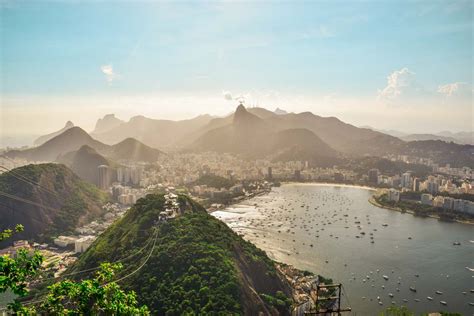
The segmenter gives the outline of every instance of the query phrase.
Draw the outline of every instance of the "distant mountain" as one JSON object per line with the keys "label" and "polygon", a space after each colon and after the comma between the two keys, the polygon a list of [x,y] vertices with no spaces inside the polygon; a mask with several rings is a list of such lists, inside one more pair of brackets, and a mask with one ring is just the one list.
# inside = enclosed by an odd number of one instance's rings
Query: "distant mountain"
{"label": "distant mountain", "polygon": [[86,145],[98,151],[103,150],[108,146],[92,138],[89,134],[79,127],[73,127],[69,129],[49,140],[43,144],[37,147],[24,150],[16,150],[10,151],[5,154],[10,157],[17,157],[26,159],[32,161],[42,161],[51,162],[56,160],[59,156],[78,149],[84,145]]}
{"label": "distant mountain", "polygon": [[437,133],[412,133],[412,134],[395,130],[390,130],[376,129],[368,126],[360,128],[368,128],[379,132],[397,137],[405,141],[416,141],[441,140],[447,142],[452,142],[463,145],[474,145],[474,132],[459,132],[455,133],[448,131],[444,131]]}
{"label": "distant mountain", "polygon": [[474,169],[474,145],[462,145],[454,143],[449,143],[439,140],[428,140],[426,141],[416,141],[408,142],[399,150],[404,154],[421,157],[430,158],[441,165],[449,164],[453,167],[462,167],[466,166]]}
{"label": "distant mountain", "polygon": [[96,134],[105,133],[119,126],[125,122],[115,117],[115,114],[106,114],[102,119],[98,119],[94,131],[90,134]]}
{"label": "distant mountain", "polygon": [[[255,158],[260,157],[273,157],[273,159],[285,159],[290,156],[282,154],[288,153],[295,149],[304,149],[304,158],[311,158],[310,161],[317,157],[336,157],[337,151],[333,149],[312,132],[303,128],[280,130],[277,125],[272,125],[269,121],[276,115],[268,111],[271,115],[257,108],[253,108],[248,110],[240,104],[232,116],[232,122],[206,132],[191,145],[191,149],[202,151],[212,151],[233,153]],[[252,113],[259,113],[260,117],[254,114]],[[299,150],[298,152],[303,153],[303,151]]]}
{"label": "distant mountain", "polygon": [[50,162],[59,160],[67,162],[67,159],[71,159],[71,152],[75,152],[85,145],[87,146],[82,153],[86,153],[91,154],[90,149],[92,149],[101,155],[116,161],[138,161],[149,162],[156,161],[158,157],[162,152],[147,146],[135,139],[129,138],[121,142],[111,146],[105,144],[92,138],[88,133],[78,127],[74,127],[69,129],[40,146],[24,150],[13,150],[5,153],[6,156],[23,158],[32,161],[43,161]]}
{"label": "distant mountain", "polygon": [[431,134],[410,134],[399,138],[405,141],[409,142],[410,141],[417,141],[436,140],[440,140],[446,142],[451,142],[458,143],[458,140],[452,137],[443,136]]}
{"label": "distant mountain", "polygon": [[[101,207],[107,198],[106,194],[82,180],[63,164],[39,164],[20,167],[0,175],[0,191],[31,202],[35,205],[0,195],[0,230],[12,228],[17,224],[21,224],[25,226],[24,232],[14,235],[14,239],[33,239],[37,241],[43,241],[53,235],[73,231],[77,225],[86,223],[103,213]],[[24,178],[39,184],[41,188],[18,179]]]}
{"label": "distant mountain", "polygon": [[58,156],[58,161],[66,165],[76,174],[82,179],[88,182],[93,184],[98,185],[98,176],[97,167],[101,165],[112,165],[111,161],[98,153],[95,149],[87,145],[83,145],[79,150],[67,153],[67,154]]}
{"label": "distant mountain", "polygon": [[[93,244],[73,265],[66,273],[72,273],[96,267],[100,262],[112,262],[126,258],[132,258],[123,262],[126,268],[123,274],[131,274],[120,283],[125,289],[136,291],[139,302],[148,306],[152,315],[179,315],[188,314],[205,315],[209,314],[230,315],[290,315],[290,308],[293,302],[291,285],[276,267],[275,263],[262,251],[236,234],[225,224],[207,213],[205,209],[187,196],[179,196],[177,200],[179,204],[179,215],[172,220],[156,223],[159,216],[167,207],[164,195],[149,195],[140,200],[126,213],[124,217],[99,236]],[[149,254],[148,262],[142,265],[139,273],[129,273]],[[137,254],[144,246],[145,250],[138,257]]]}
{"label": "distant mountain", "polygon": [[271,150],[274,154],[273,160],[278,161],[306,161],[311,162],[312,165],[323,166],[332,166],[339,162],[339,153],[319,138],[319,137],[309,130],[305,129],[288,129],[277,133],[274,138],[274,143]]}
{"label": "distant mountain", "polygon": [[210,122],[213,118],[209,115],[202,115],[192,119],[177,121],[152,119],[141,116],[135,116],[128,121],[103,132],[93,132],[92,136],[97,139],[107,144],[114,144],[122,141],[128,138],[134,138],[153,148],[160,148],[175,147],[179,140],[195,132]]}
{"label": "distant mountain", "polygon": [[104,151],[107,157],[119,161],[131,161],[152,162],[156,162],[160,155],[164,154],[164,153],[156,149],[150,147],[133,138],[128,138],[115,145],[110,146],[108,150]]}
{"label": "distant mountain", "polygon": [[74,125],[71,121],[67,121],[64,127],[58,131],[45,135],[39,137],[35,140],[34,141],[34,146],[39,146],[51,139],[61,134],[68,129],[69,129],[75,126]]}
{"label": "distant mountain", "polygon": [[435,134],[441,136],[450,137],[456,139],[458,143],[463,144],[467,144],[474,145],[474,131],[459,132],[455,133],[447,131],[442,131],[442,132]]}
{"label": "distant mountain", "polygon": [[274,112],[275,114],[280,115],[288,114],[288,112],[277,107]]}

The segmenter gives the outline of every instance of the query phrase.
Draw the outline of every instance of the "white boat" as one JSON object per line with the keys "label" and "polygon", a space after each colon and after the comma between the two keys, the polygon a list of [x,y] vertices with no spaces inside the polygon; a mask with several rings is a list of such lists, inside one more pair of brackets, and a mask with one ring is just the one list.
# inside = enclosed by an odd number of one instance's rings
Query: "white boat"
{"label": "white boat", "polygon": [[383,277],[386,281],[387,280],[390,278],[386,275],[383,275]]}
{"label": "white boat", "polygon": [[447,302],[445,301],[440,301],[440,304],[445,305],[447,305]]}
{"label": "white boat", "polygon": [[441,291],[437,290],[435,293],[439,295],[442,295],[443,293]]}
{"label": "white boat", "polygon": [[429,296],[426,298],[431,301],[432,299],[433,301],[433,298]]}

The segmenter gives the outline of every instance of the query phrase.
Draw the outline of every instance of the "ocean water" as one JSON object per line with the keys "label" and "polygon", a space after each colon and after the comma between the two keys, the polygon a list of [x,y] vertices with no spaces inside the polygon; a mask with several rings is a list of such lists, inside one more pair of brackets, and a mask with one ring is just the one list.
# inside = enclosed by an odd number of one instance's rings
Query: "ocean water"
{"label": "ocean water", "polygon": [[[474,293],[469,292],[474,288],[474,273],[467,268],[474,268],[474,225],[441,222],[435,219],[418,217],[376,207],[368,202],[372,192],[366,188],[312,184],[285,184],[266,195],[256,197],[213,214],[266,252],[273,259],[328,277],[343,284],[344,290],[342,306],[350,306],[353,310],[352,315],[376,315],[392,304],[404,305],[417,312],[456,311],[466,315],[473,315],[474,309],[468,302],[474,302]],[[410,291],[411,286],[416,287],[417,293]],[[452,242],[460,242],[461,246],[455,246]],[[445,301],[447,306],[441,305],[440,301]],[[441,296],[435,291],[442,291]]]}

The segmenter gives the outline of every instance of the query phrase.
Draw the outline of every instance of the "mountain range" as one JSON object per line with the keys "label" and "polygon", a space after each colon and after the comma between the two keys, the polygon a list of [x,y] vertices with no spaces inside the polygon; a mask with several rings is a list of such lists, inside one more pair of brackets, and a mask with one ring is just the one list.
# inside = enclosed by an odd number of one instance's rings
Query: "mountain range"
{"label": "mountain range", "polygon": [[464,132],[458,132],[454,133],[449,131],[444,131],[436,133],[407,133],[395,130],[380,130],[373,128],[369,126],[362,127],[367,128],[397,137],[405,141],[433,140],[440,140],[446,142],[452,142],[463,145],[474,145],[474,131]]}
{"label": "mountain range", "polygon": [[334,117],[322,117],[309,112],[297,113],[287,113],[279,109],[274,112],[259,107],[249,108],[239,105],[235,112],[223,117],[215,117],[204,115],[188,120],[176,121],[151,119],[140,116],[133,117],[127,122],[118,119],[111,113],[98,121],[91,136],[78,127],[72,127],[35,148],[7,152],[10,157],[21,157],[29,160],[54,161],[61,155],[77,150],[85,144],[106,158],[114,160],[154,161],[163,153],[154,148],[173,150],[228,152],[251,158],[268,158],[276,161],[307,160],[316,165],[323,166],[337,163],[342,159],[367,156],[404,155],[415,155],[419,157],[430,158],[441,164],[449,163],[458,167],[467,166],[474,167],[474,146],[441,141],[451,139],[446,136],[441,140],[433,140],[428,137],[418,136],[409,141],[368,128],[361,128],[345,123]]}
{"label": "mountain range", "polygon": [[162,152],[156,149],[150,147],[132,138],[128,138],[114,145],[107,145],[92,138],[89,134],[79,127],[72,127],[41,145],[37,147],[21,150],[13,150],[4,154],[12,158],[17,157],[32,161],[43,161],[50,162],[60,160],[66,155],[70,153],[78,150],[85,145],[93,149],[98,153],[113,160],[122,161],[140,161],[149,162],[156,161]]}

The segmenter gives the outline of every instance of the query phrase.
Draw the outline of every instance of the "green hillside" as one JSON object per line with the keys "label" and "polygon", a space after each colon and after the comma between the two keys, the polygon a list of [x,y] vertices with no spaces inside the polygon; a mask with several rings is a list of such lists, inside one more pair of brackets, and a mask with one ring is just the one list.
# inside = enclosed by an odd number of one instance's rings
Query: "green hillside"
{"label": "green hillside", "polygon": [[[199,205],[186,196],[178,197],[181,216],[157,224],[158,215],[165,209],[165,199],[163,195],[148,195],[131,208],[125,216],[103,233],[70,270],[72,272],[86,269],[97,266],[100,262],[116,260],[132,256],[145,246],[145,251],[124,263],[125,271],[120,275],[125,277],[143,264],[139,271],[120,282],[124,288],[135,290],[141,304],[146,304],[154,315],[180,315],[188,313],[229,315],[240,314],[277,313],[277,308],[282,315],[289,314],[290,295],[291,290],[285,279],[277,272],[273,261],[268,258],[265,253],[237,235],[224,224],[210,215]],[[268,300],[269,296],[278,299]],[[146,261],[148,254],[150,258]]]}
{"label": "green hillside", "polygon": [[[14,238],[23,239],[44,240],[55,234],[70,232],[78,225],[87,222],[101,214],[101,206],[107,199],[106,194],[90,184],[82,180],[63,164],[40,164],[36,165],[32,164],[17,168],[0,175],[0,191],[34,203],[36,205],[16,200],[6,196],[0,196],[0,229],[5,229],[13,227],[17,224],[24,224],[25,231],[19,234]],[[25,182],[21,178],[40,185],[39,186]]]}

